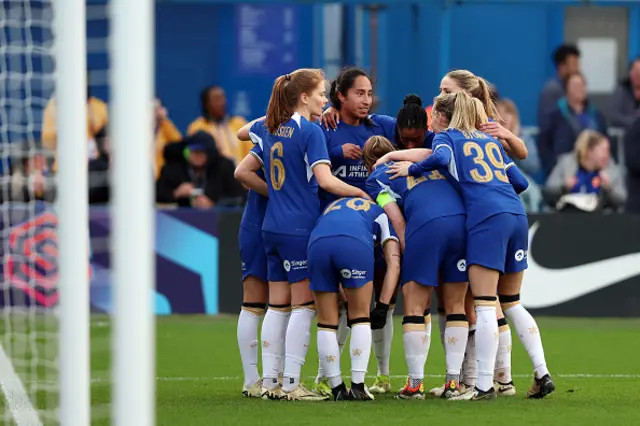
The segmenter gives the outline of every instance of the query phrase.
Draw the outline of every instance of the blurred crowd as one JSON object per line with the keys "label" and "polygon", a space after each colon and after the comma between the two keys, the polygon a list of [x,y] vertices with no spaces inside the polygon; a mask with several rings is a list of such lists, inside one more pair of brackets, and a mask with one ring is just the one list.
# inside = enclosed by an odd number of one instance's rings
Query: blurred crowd
{"label": "blurred crowd", "polygon": [[[496,87],[496,99],[504,125],[526,142],[530,156],[517,164],[529,180],[530,188],[521,195],[529,212],[552,211],[621,211],[640,212],[640,57],[629,63],[628,74],[618,85],[606,110],[598,110],[588,98],[588,83],[580,70],[580,52],[575,45],[561,45],[553,53],[556,75],[547,82],[540,93],[536,128],[522,128],[517,105],[510,99],[501,97]],[[244,117],[230,116],[223,87],[212,86],[204,88],[200,94],[201,116],[193,120],[184,134],[174,125],[167,110],[158,98],[155,102],[155,140],[150,155],[150,173],[154,174],[156,182],[156,202],[160,205],[199,208],[204,209],[216,206],[242,206],[246,198],[246,191],[233,177],[235,165],[251,150],[250,143],[239,141],[235,133],[247,122]],[[12,167],[10,183],[1,194],[2,200],[26,201],[35,200],[54,201],[56,196],[55,173],[58,167],[55,155],[48,161],[45,152],[56,153],[57,145],[55,98],[51,98],[45,110],[42,131],[42,151],[22,149],[29,154]],[[111,161],[114,156],[126,154],[113,152],[108,135],[108,108],[104,101],[88,95],[87,100],[87,125],[89,185],[89,200],[91,204],[107,204],[110,200],[110,177]]]}

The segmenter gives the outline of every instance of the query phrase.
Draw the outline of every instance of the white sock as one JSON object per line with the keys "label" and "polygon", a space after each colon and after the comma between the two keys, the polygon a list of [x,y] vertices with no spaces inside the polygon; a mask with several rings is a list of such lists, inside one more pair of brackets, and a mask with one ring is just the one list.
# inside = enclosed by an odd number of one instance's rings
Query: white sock
{"label": "white sock", "polygon": [[301,369],[305,362],[310,339],[310,330],[311,322],[315,314],[315,310],[305,307],[293,309],[286,332],[285,353],[285,362],[283,384],[283,390],[288,392],[294,389],[300,382],[300,377]]}
{"label": "white sock", "polygon": [[[412,323],[403,323],[403,339],[405,351],[405,357],[408,369],[408,375],[411,380],[424,380],[424,368],[427,356],[427,348],[425,334],[426,333],[424,324]],[[410,385],[414,386],[414,382]]]}
{"label": "white sock", "polygon": [[536,378],[540,378],[549,373],[546,364],[543,347],[538,326],[535,320],[530,314],[522,305],[518,303],[508,308],[504,311],[505,315],[509,318],[532,362],[534,369]]}
{"label": "white sock", "polygon": [[261,379],[258,370],[258,327],[262,314],[257,313],[260,308],[242,308],[239,316],[237,330],[237,339],[240,352],[244,375],[244,383],[248,386],[252,385]]}
{"label": "white sock", "polygon": [[477,375],[476,388],[482,391],[487,391],[493,387],[493,371],[495,363],[498,345],[498,327],[496,319],[496,314],[495,301],[491,306],[485,300],[475,301],[482,303],[475,306],[476,318],[476,330],[475,335],[477,366]]}
{"label": "white sock", "polygon": [[468,322],[466,321],[466,317],[463,313],[459,318],[450,318],[447,322],[447,326],[445,330],[445,338],[446,348],[445,352],[446,362],[446,382],[453,380],[459,381],[459,379],[465,354],[469,332]]}
{"label": "white sock", "polygon": [[504,325],[499,326],[499,337],[498,350],[494,370],[494,381],[503,384],[507,384],[512,382],[511,369],[511,360],[512,340],[511,331],[507,323]]}
{"label": "white sock", "polygon": [[[350,329],[347,324],[348,320],[347,310],[344,307],[340,309],[338,329],[337,332],[337,340],[339,348],[340,354],[341,356],[345,344],[350,332]],[[323,369],[322,362],[319,361],[318,373],[315,382],[318,383],[325,378],[325,374]]]}
{"label": "white sock", "polygon": [[475,343],[475,336],[476,324],[469,325],[469,331],[466,349],[462,366],[460,381],[470,387],[475,386],[477,378],[476,348]]}
{"label": "white sock", "polygon": [[343,382],[341,375],[340,362],[340,354],[336,331],[331,329],[319,328],[317,334],[317,342],[320,364],[326,378],[329,380],[329,384],[333,388],[339,385]]}
{"label": "white sock", "polygon": [[392,304],[387,313],[387,318],[385,326],[381,329],[376,330],[372,330],[373,348],[376,357],[378,370],[377,375],[389,375],[389,366],[391,347],[393,336],[393,317],[394,307]]}
{"label": "white sock", "polygon": [[269,389],[274,389],[279,385],[278,378],[280,371],[280,366],[283,362],[285,351],[285,339],[288,321],[291,312],[269,308],[266,313],[263,321],[261,333],[262,351],[263,386]]}
{"label": "white sock", "polygon": [[348,316],[346,308],[342,307],[340,311],[338,328],[337,335],[337,339],[340,350],[341,355],[343,350],[346,342],[350,333],[350,329],[347,324],[348,322]]}
{"label": "white sock", "polygon": [[432,327],[431,318],[431,314],[429,314],[425,316],[426,340],[426,346],[427,358],[429,353],[431,340]]}
{"label": "white sock", "polygon": [[372,340],[372,332],[370,323],[358,323],[351,326],[350,355],[351,359],[352,383],[364,383],[365,376],[367,371],[371,350]]}
{"label": "white sock", "polygon": [[444,335],[446,327],[446,317],[445,313],[438,313],[438,323],[440,336],[440,340],[443,348],[446,349],[445,340]]}

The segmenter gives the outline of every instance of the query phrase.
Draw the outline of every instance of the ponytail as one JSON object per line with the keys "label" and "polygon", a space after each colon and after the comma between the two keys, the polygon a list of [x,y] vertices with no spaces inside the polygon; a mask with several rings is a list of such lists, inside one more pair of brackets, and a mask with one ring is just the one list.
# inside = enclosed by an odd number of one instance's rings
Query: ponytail
{"label": "ponytail", "polygon": [[265,123],[270,133],[274,133],[280,125],[289,120],[292,115],[295,105],[291,105],[286,96],[286,86],[288,83],[287,79],[288,75],[283,75],[276,79],[272,89],[272,92],[267,109]]}
{"label": "ponytail", "polygon": [[489,84],[485,79],[481,77],[477,77],[478,81],[478,88],[477,93],[472,93],[472,96],[480,100],[483,106],[486,111],[486,115],[496,121],[501,122],[503,121],[498,111],[494,100],[492,96],[492,92]]}

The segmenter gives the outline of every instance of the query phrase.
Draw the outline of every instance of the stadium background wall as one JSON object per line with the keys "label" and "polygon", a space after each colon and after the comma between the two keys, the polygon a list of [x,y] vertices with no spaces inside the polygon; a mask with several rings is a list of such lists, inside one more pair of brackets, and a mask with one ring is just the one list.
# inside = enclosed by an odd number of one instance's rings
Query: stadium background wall
{"label": "stadium background wall", "polygon": [[[331,79],[339,67],[346,65],[362,66],[375,74],[376,92],[381,102],[376,112],[395,115],[406,93],[418,93],[425,102],[435,97],[441,76],[450,69],[467,68],[497,84],[502,95],[513,98],[520,109],[521,121],[527,126],[536,124],[537,97],[546,80],[555,74],[550,57],[553,49],[564,41],[564,26],[568,8],[576,6],[605,7],[625,7],[628,11],[628,47],[620,56],[630,59],[640,53],[640,1],[519,0],[427,1],[381,0],[376,12],[377,30],[373,30],[373,10],[356,4],[373,2],[350,0],[343,5],[310,4],[301,0],[287,5],[255,1],[243,6],[241,0],[158,0],[156,4],[156,93],[167,107],[174,122],[182,131],[200,112],[198,93],[205,85],[216,84],[226,88],[230,112],[251,118],[264,115],[274,77],[300,67],[317,67],[326,69]],[[93,94],[108,101],[109,93],[105,70],[109,67],[107,48],[89,51],[87,60]],[[110,28],[105,20],[89,20],[86,33],[93,39],[106,39]],[[488,46],[499,46],[501,51],[509,51],[509,67],[500,60],[487,60],[487,55],[499,54]],[[478,22],[500,22],[498,26],[477,36]],[[285,32],[292,37],[286,56],[280,46]],[[242,19],[243,8],[251,8],[250,16],[262,16],[264,19]],[[244,45],[240,34],[246,30],[256,38]],[[287,27],[284,10],[290,10],[294,24]],[[106,4],[109,0],[87,0],[92,5]],[[329,7],[339,15],[325,14]]]}

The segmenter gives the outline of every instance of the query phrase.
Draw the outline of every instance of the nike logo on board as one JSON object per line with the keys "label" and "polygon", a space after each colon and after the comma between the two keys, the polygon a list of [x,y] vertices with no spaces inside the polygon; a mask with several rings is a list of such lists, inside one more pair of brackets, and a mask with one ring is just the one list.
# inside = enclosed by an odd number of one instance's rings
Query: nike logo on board
{"label": "nike logo on board", "polygon": [[524,274],[523,284],[521,292],[521,300],[523,305],[528,308],[544,308],[560,304],[607,287],[635,276],[640,275],[640,252],[597,261],[578,266],[560,269],[552,269],[539,265],[535,260],[532,249],[532,244],[535,234],[539,227],[539,223],[535,222],[529,229],[528,268]]}

